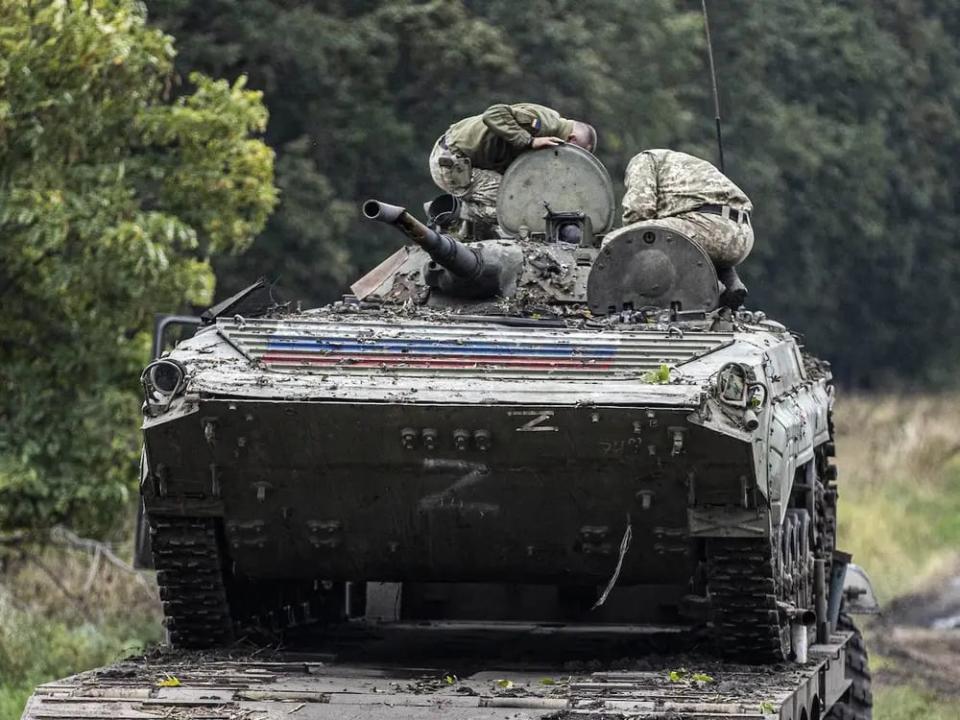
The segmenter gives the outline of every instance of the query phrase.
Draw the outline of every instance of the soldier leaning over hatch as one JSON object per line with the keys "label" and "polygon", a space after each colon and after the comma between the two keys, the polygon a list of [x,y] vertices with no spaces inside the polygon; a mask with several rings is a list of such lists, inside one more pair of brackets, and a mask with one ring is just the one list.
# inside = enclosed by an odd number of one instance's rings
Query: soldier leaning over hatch
{"label": "soldier leaning over hatch", "polygon": [[752,204],[744,192],[709,162],[685,153],[664,149],[642,151],[631,159],[625,174],[626,193],[623,200],[623,221],[624,225],[655,220],[657,225],[670,227],[687,235],[700,244],[717,268],[719,278],[726,289],[721,303],[739,308],[748,292],[734,268],[747,257],[755,243],[751,220]]}
{"label": "soldier leaning over hatch", "polygon": [[568,141],[593,153],[597,143],[596,130],[584,122],[562,118],[554,109],[532,103],[491,105],[482,115],[471,116],[451,125],[437,141],[429,158],[431,176],[438,187],[462,200],[461,218],[478,226],[477,237],[484,237],[483,229],[493,230],[497,224],[496,205],[502,176],[510,164],[525,151],[548,148]]}

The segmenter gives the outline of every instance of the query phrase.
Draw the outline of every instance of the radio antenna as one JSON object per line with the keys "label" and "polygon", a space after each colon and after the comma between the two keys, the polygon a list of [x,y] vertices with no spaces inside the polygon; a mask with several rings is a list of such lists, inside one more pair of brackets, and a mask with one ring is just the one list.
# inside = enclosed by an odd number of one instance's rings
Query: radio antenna
{"label": "radio antenna", "polygon": [[706,0],[702,0],[702,6],[707,48],[712,85],[712,89],[715,113],[715,123],[719,157],[719,167],[721,172],[725,172],[721,124],[721,118],[717,77],[711,40],[707,4]]}

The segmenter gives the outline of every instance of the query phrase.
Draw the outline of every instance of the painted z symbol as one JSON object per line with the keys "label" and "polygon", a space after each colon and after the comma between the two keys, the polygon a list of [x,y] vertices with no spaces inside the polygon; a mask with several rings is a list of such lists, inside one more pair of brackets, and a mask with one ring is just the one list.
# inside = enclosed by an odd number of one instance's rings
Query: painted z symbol
{"label": "painted z symbol", "polygon": [[528,421],[515,429],[518,432],[556,432],[559,428],[553,425],[545,425],[544,423],[552,418],[555,413],[551,410],[547,410],[542,412],[532,411],[512,411],[507,414],[514,416],[534,416]]}

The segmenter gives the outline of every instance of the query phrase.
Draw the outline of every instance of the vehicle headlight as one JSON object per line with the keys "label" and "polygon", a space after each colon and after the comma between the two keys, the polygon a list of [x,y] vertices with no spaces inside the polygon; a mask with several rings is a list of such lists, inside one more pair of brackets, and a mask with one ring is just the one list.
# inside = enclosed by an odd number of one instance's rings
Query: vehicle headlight
{"label": "vehicle headlight", "polygon": [[738,410],[728,416],[737,418],[746,430],[752,432],[758,429],[760,425],[759,413],[767,402],[768,389],[762,382],[757,382],[753,371],[747,366],[737,363],[729,363],[719,370],[715,391],[717,399],[725,405]]}
{"label": "vehicle headlight", "polygon": [[745,370],[741,365],[734,363],[729,363],[719,371],[717,383],[717,396],[720,401],[726,404],[745,408],[747,401],[747,379]]}
{"label": "vehicle headlight", "polygon": [[149,403],[169,405],[170,401],[184,388],[187,373],[184,365],[178,361],[168,358],[162,358],[154,361],[147,365],[141,376],[141,383],[143,387],[146,401]]}
{"label": "vehicle headlight", "polygon": [[150,370],[149,379],[153,386],[162,393],[167,394],[173,394],[182,382],[185,375],[182,365],[173,361],[167,360],[162,360],[152,365]]}

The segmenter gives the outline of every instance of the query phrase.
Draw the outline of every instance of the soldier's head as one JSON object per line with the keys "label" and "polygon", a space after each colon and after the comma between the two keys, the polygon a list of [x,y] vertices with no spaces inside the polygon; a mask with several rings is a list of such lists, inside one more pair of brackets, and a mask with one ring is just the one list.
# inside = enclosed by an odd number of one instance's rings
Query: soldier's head
{"label": "soldier's head", "polygon": [[574,144],[595,154],[597,146],[597,133],[595,129],[592,125],[579,121],[573,121],[573,126],[570,135],[566,138],[567,142]]}

